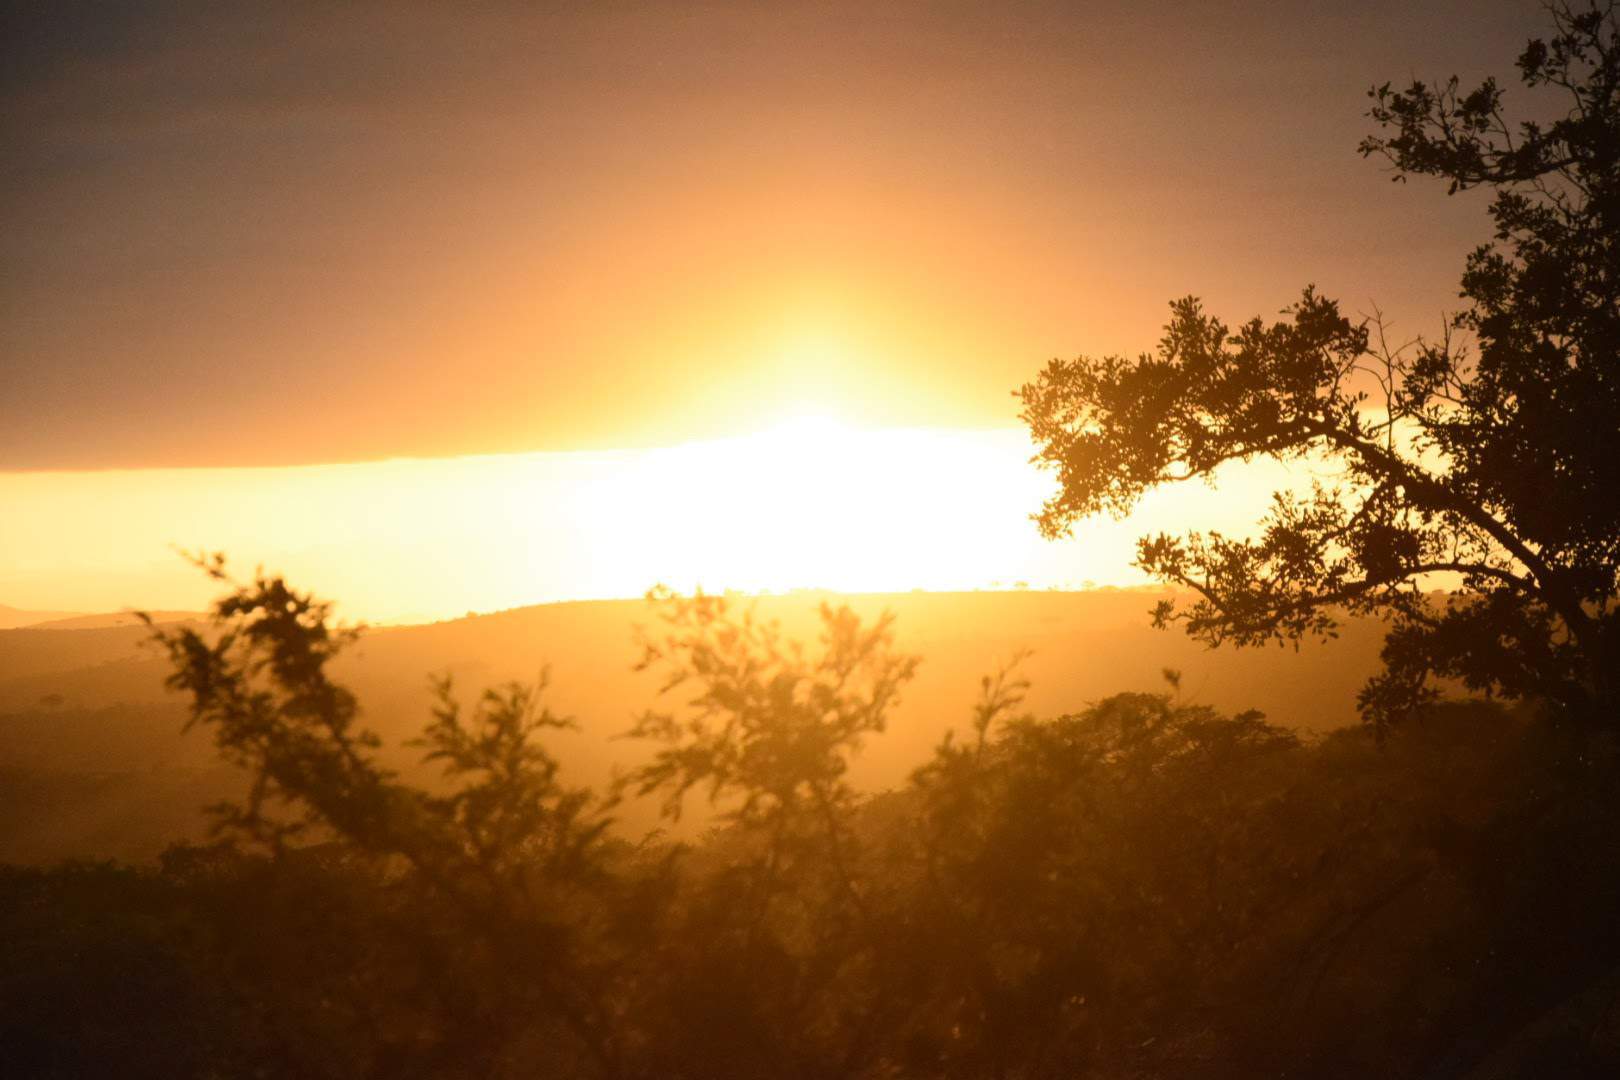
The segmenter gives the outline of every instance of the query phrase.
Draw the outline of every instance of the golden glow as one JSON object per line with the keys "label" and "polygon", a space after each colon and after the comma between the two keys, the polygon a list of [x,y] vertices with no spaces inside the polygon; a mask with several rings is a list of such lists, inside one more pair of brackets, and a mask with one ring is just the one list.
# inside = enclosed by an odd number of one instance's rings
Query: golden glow
{"label": "golden glow", "polygon": [[1239,532],[1262,510],[1267,492],[1289,479],[1278,467],[1233,469],[1218,490],[1195,486],[1154,493],[1128,522],[1087,522],[1070,542],[1044,543],[1029,520],[1052,483],[1029,465],[1028,435],[1017,429],[861,428],[809,397],[749,435],[646,450],[501,455],[303,467],[0,474],[0,603],[27,608],[107,610],[130,606],[197,609],[213,594],[212,585],[177,559],[172,548],[225,550],[241,573],[259,563],[342,603],[348,615],[382,622],[437,618],[554,600],[633,596],[660,582],[682,589],[773,591],[819,587],[851,592],[1138,584],[1145,580],[1129,566],[1136,536],[1199,525]]}
{"label": "golden glow", "polygon": [[[1375,299],[1407,334],[1440,329],[1436,313],[1454,305],[1459,256],[1477,240],[1479,207],[1419,184],[1398,194],[1345,154],[1368,132],[1359,111],[1275,88],[1336,82],[1346,104],[1392,59],[1383,20],[1339,20],[1344,45],[1330,56],[1293,46],[1321,29],[1268,5],[1000,4],[696,4],[455,4],[391,3],[386,34],[363,5],[214,5],[187,34],[105,33],[94,63],[45,47],[10,83],[5,275],[0,275],[0,468],[267,466],[670,444],[756,432],[804,402],[834,402],[845,421],[867,427],[990,427],[1014,422],[1010,393],[1052,357],[1151,349],[1173,299],[1193,291],[1231,322],[1277,311],[1311,281],[1354,308]],[[1479,29],[1510,50],[1539,24],[1535,4],[1497,5]],[[1268,57],[1264,78],[1231,63],[1213,41],[1243,42]]]}

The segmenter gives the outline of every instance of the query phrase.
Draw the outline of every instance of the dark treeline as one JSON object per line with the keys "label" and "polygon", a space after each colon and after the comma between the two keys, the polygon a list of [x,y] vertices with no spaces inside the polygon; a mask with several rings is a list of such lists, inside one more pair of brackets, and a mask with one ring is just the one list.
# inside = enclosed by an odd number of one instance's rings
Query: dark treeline
{"label": "dark treeline", "polygon": [[[508,686],[463,709],[448,687],[419,747],[447,776],[433,790],[407,785],[379,766],[352,699],[324,671],[345,640],[319,604],[269,578],[221,601],[219,633],[170,632],[176,684],[252,784],[244,801],[219,808],[220,844],[172,848],[155,869],[91,863],[5,871],[0,914],[9,957],[1,987],[8,1061],[25,1075],[119,1075],[732,1077],[923,1076],[1571,1075],[1616,1064],[1620,1030],[1610,1012],[1620,984],[1620,874],[1612,751],[1523,707],[1437,705],[1382,740],[1363,728],[1305,741],[1255,715],[1223,716],[1168,692],[1123,694],[1051,720],[1022,715],[1016,674],[986,679],[983,700],[902,789],[862,799],[842,779],[851,755],[881,728],[915,661],[892,653],[888,631],[828,608],[820,647],[800,649],[723,598],[661,599],[664,633],[647,641],[647,664],[669,677],[671,712],[647,714],[634,733],[658,751],[607,792],[572,788],[545,747],[554,718],[535,687]],[[667,813],[711,802],[724,817],[699,843],[629,842],[607,829],[616,799],[660,798]]]}

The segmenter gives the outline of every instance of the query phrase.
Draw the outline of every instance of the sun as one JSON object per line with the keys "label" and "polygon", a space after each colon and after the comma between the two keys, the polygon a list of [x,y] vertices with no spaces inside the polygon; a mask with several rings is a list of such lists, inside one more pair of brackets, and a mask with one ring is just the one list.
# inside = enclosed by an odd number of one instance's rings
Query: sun
{"label": "sun", "polygon": [[852,427],[834,411],[822,408],[803,408],[792,411],[771,425],[741,441],[754,444],[772,456],[811,462],[838,455],[841,448],[846,450],[854,432]]}

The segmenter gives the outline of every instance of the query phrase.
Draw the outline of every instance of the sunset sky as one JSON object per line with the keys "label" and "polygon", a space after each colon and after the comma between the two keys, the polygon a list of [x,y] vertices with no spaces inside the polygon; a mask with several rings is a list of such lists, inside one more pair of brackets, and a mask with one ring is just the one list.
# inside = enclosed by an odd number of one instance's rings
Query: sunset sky
{"label": "sunset sky", "polygon": [[1279,479],[1276,473],[1231,476],[1228,492],[1166,497],[1133,522],[1096,524],[1062,547],[1041,544],[1028,521],[1047,481],[1030,471],[1011,393],[1052,356],[1150,348],[1173,298],[1194,292],[1230,321],[1276,313],[1310,281],[1354,312],[1380,305],[1404,332],[1433,331],[1455,300],[1463,254],[1489,235],[1481,200],[1390,178],[1355,152],[1372,82],[1504,71],[1544,20],[1537,3],[867,3],[849,4],[6,4],[4,28],[0,259],[0,605],[58,609],[196,606],[209,592],[170,547],[224,549],[240,563],[287,570],[369,618],[431,617],[551,599],[638,593],[649,584],[887,589],[1131,582],[1129,539],[1145,529],[1238,520]]}

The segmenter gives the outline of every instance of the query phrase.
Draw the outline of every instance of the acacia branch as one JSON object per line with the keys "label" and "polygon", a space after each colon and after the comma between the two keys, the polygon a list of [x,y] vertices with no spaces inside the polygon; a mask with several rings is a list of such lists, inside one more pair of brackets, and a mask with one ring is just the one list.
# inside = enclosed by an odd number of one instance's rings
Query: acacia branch
{"label": "acacia branch", "polygon": [[[1447,561],[1415,564],[1387,574],[1346,583],[1336,589],[1300,595],[1285,603],[1267,604],[1267,617],[1260,621],[1269,623],[1275,621],[1275,617],[1305,613],[1315,608],[1351,602],[1377,589],[1406,582],[1427,573],[1451,572],[1491,577],[1519,591],[1534,592],[1530,583],[1502,568],[1481,564]],[[1228,619],[1232,618],[1232,609],[1225,596],[1206,579],[1201,582],[1185,573],[1173,571],[1166,574],[1172,581],[1199,594]]]}
{"label": "acacia branch", "polygon": [[1453,513],[1485,532],[1534,576],[1534,588],[1578,636],[1584,637],[1592,633],[1592,620],[1562,586],[1559,573],[1496,517],[1477,504],[1459,496],[1441,481],[1401,458],[1329,424],[1318,421],[1306,421],[1309,427],[1332,444],[1355,454],[1372,469],[1402,484],[1415,500],[1427,499],[1434,508]]}

